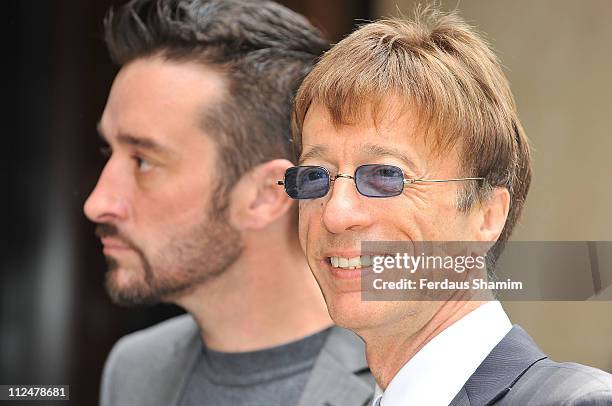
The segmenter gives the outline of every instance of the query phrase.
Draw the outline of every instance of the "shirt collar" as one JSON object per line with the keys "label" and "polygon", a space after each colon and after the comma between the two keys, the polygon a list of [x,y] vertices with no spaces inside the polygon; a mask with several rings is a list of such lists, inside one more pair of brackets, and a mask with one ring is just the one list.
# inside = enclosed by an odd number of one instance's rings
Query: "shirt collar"
{"label": "shirt collar", "polygon": [[512,326],[500,303],[492,300],[480,306],[449,326],[420,349],[397,373],[383,393],[377,384],[373,405],[378,406],[377,401],[381,397],[380,406],[416,405],[425,404],[433,406],[444,406],[448,405],[481,363],[510,330]]}

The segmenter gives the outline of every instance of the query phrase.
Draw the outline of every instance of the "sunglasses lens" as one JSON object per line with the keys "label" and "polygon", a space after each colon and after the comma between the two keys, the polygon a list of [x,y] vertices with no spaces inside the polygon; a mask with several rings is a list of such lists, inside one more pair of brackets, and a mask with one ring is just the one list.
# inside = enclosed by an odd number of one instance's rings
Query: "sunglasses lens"
{"label": "sunglasses lens", "polygon": [[288,195],[294,199],[313,199],[323,197],[328,193],[330,185],[330,180],[329,175],[325,168],[317,166],[299,166],[287,169],[285,176],[285,189]]}
{"label": "sunglasses lens", "polygon": [[396,196],[402,193],[404,185],[404,176],[402,170],[398,167],[390,165],[384,165],[374,164],[372,165],[364,165],[357,168],[356,173],[356,185],[359,192],[363,195],[369,197],[389,197]]}

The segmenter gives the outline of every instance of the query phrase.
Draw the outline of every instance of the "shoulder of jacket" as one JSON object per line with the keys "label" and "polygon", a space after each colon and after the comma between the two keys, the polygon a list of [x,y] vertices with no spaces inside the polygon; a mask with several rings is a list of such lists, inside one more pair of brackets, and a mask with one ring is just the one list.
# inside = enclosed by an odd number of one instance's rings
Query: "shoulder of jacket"
{"label": "shoulder of jacket", "polygon": [[198,327],[191,315],[185,314],[167,320],[150,327],[127,335],[121,338],[113,347],[109,355],[108,362],[115,361],[124,361],[141,362],[152,358],[157,359],[170,353],[173,349],[175,343],[190,338],[192,335],[197,333]]}

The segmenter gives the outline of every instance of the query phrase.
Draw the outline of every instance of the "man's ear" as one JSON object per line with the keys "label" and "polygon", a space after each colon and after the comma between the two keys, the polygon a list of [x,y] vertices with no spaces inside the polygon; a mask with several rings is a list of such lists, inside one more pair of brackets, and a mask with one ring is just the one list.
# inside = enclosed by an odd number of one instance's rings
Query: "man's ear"
{"label": "man's ear", "polygon": [[496,241],[499,237],[504,228],[509,211],[510,201],[510,196],[508,190],[502,187],[494,187],[486,201],[480,203],[479,227],[477,231],[479,241]]}
{"label": "man's ear", "polygon": [[286,159],[268,161],[253,168],[242,177],[233,189],[230,204],[230,209],[232,224],[243,230],[256,230],[264,228],[287,213],[294,202],[286,193],[283,186],[277,184],[278,180],[283,180],[286,169],[294,165]]}

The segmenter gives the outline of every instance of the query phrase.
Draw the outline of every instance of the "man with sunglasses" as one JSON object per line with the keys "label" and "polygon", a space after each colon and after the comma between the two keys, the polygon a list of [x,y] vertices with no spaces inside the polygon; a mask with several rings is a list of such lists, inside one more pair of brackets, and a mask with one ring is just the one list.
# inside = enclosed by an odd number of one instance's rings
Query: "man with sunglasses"
{"label": "man with sunglasses", "polygon": [[300,86],[294,110],[294,138],[299,154],[299,166],[288,169],[279,183],[290,197],[299,200],[299,240],[324,296],[332,319],[339,325],[353,330],[365,341],[368,362],[379,388],[373,405],[392,406],[419,405],[612,405],[612,377],[604,372],[577,364],[550,361],[520,327],[512,325],[500,304],[487,292],[482,296],[448,296],[450,300],[364,300],[363,281],[372,275],[374,258],[384,258],[388,252],[363,252],[366,242],[482,242],[493,246],[490,254],[495,258],[500,254],[521,213],[531,179],[530,150],[506,79],[495,55],[474,30],[455,14],[429,9],[417,13],[414,20],[388,20],[366,24],[327,52]]}
{"label": "man with sunglasses", "polygon": [[274,405],[365,405],[375,388],[365,361],[363,343],[352,332],[332,326],[324,301],[298,244],[296,206],[274,182],[291,165],[290,130],[291,103],[295,90],[318,56],[329,47],[319,32],[301,16],[271,1],[225,0],[134,0],[107,16],[105,39],[112,57],[122,67],[115,79],[98,128],[109,158],[85,206],[85,214],[95,223],[109,267],[105,284],[113,301],[126,306],[169,301],[182,307],[189,313],[120,339],[109,356],[102,377],[101,406]]}

